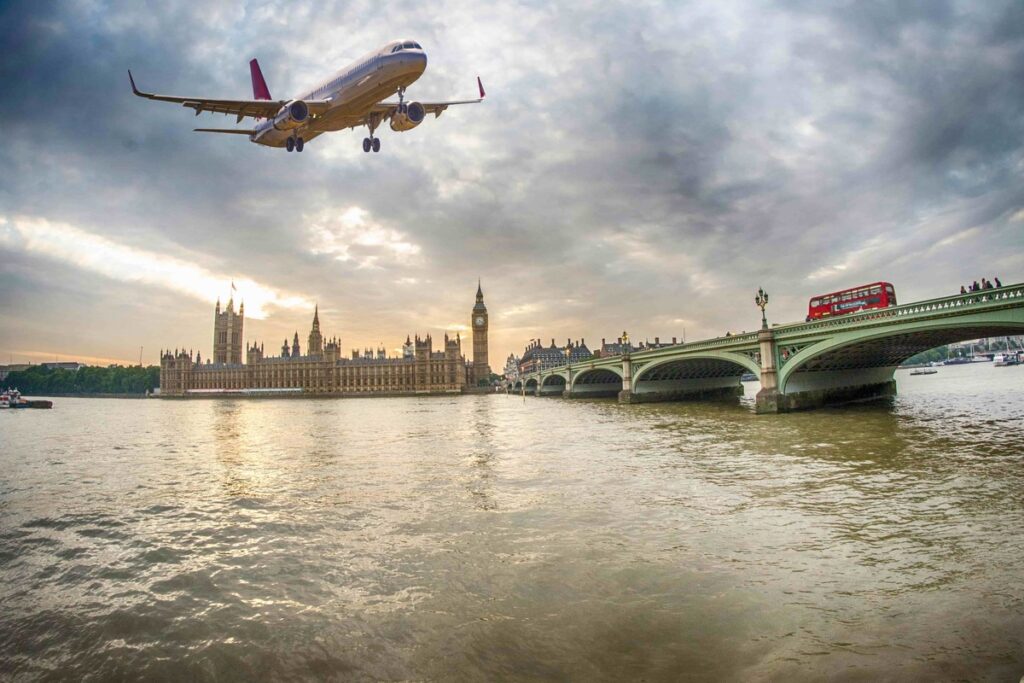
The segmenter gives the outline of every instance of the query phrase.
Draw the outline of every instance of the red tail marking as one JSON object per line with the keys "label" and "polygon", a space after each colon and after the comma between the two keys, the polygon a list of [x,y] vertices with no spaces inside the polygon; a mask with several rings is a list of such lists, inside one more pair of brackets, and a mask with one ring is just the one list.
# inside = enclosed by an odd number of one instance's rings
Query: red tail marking
{"label": "red tail marking", "polygon": [[254,99],[261,100],[272,100],[270,93],[259,66],[257,59],[253,58],[250,62],[250,68],[253,91]]}
{"label": "red tail marking", "polygon": [[482,100],[485,96],[485,92],[480,77],[478,76],[477,78],[480,97]]}

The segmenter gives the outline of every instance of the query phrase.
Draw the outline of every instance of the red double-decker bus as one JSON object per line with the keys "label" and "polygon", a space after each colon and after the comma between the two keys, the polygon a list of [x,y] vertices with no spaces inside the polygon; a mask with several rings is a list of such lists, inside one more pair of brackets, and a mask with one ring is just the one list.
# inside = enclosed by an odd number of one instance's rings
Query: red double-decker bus
{"label": "red double-decker bus", "polygon": [[878,309],[896,305],[896,299],[893,284],[885,282],[878,282],[832,293],[816,296],[809,301],[807,321],[833,316],[843,315],[871,309]]}

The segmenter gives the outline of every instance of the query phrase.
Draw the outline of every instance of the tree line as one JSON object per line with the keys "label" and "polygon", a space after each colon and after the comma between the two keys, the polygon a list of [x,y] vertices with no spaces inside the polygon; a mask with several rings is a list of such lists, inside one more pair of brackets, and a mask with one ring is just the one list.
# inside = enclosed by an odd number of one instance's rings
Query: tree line
{"label": "tree line", "polygon": [[159,366],[142,367],[138,366],[83,367],[76,371],[57,368],[48,368],[38,365],[21,371],[10,372],[0,385],[4,388],[16,388],[27,395],[72,394],[144,394],[158,387],[160,370]]}

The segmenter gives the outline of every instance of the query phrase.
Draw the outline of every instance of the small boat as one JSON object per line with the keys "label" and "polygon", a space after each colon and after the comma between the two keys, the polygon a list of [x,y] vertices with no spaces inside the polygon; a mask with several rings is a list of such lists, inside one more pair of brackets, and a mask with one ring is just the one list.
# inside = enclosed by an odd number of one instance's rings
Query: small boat
{"label": "small boat", "polygon": [[29,400],[22,397],[17,388],[4,390],[0,395],[0,409],[13,409],[42,408],[47,409],[52,407],[52,402],[47,400]]}
{"label": "small boat", "polygon": [[1022,362],[1020,354],[1009,352],[1007,353],[1001,353],[994,356],[993,361],[993,365],[997,367],[1002,367],[1018,365]]}
{"label": "small boat", "polygon": [[933,368],[919,368],[910,372],[910,375],[914,376],[919,375],[928,375],[935,374],[939,371]]}

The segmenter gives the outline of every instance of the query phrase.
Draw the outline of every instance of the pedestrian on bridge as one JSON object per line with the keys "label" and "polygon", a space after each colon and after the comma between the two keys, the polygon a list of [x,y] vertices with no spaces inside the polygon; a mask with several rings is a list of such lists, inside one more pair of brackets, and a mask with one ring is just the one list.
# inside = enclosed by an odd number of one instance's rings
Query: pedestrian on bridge
{"label": "pedestrian on bridge", "polygon": [[1002,287],[1002,283],[998,277],[994,277],[995,285],[995,287],[1000,288]]}
{"label": "pedestrian on bridge", "polygon": [[974,281],[972,284],[971,289],[972,293],[980,290],[980,287],[978,281]]}
{"label": "pedestrian on bridge", "polygon": [[966,286],[961,285],[960,292],[960,294],[966,294],[968,293],[966,288],[964,287]]}
{"label": "pedestrian on bridge", "polygon": [[987,280],[983,278],[983,288],[986,289],[990,289],[994,288],[994,286],[991,281]]}

